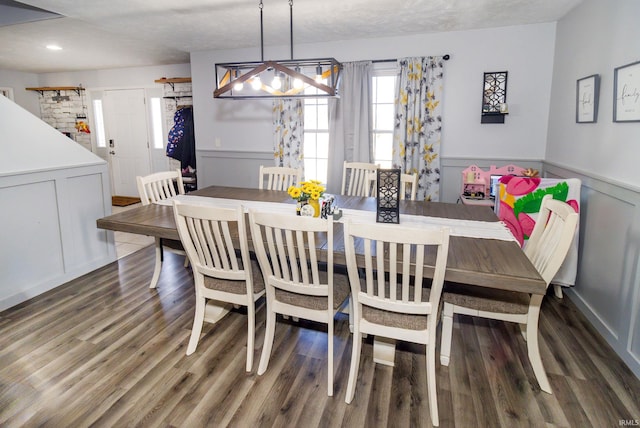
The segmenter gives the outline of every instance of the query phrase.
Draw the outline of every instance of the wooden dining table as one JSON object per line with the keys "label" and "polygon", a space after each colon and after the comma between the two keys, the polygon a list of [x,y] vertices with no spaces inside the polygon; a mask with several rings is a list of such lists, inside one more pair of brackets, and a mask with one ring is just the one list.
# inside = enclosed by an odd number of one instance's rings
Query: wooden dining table
{"label": "wooden dining table", "polygon": [[[498,289],[544,295],[546,291],[546,283],[515,241],[455,236],[451,236],[445,276],[445,281],[455,282]],[[167,239],[179,240],[172,207],[167,205],[150,204],[98,219],[97,224],[98,228],[144,235]],[[408,201],[400,201],[400,225],[404,214],[462,220],[493,222],[499,221],[494,212],[488,207],[449,203]],[[293,212],[295,203],[286,192],[254,189],[211,186],[188,194],[201,197],[253,201],[274,202],[291,204]],[[376,211],[376,198],[335,195],[336,206],[342,209],[350,209],[368,211]],[[342,225],[335,222],[334,233],[334,265],[346,265],[342,229]],[[392,343],[381,343],[377,348],[377,361],[392,365],[394,349]],[[327,244],[321,240],[316,243],[321,248]]]}

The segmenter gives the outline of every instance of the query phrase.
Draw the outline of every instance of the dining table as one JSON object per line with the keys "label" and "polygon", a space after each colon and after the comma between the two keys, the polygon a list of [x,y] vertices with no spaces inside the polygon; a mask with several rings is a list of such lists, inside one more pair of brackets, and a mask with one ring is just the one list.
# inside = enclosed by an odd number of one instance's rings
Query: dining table
{"label": "dining table", "polygon": [[[545,295],[547,284],[514,239],[494,239],[470,236],[458,233],[450,235],[445,281],[518,292]],[[162,239],[179,240],[172,206],[168,203],[141,206],[102,218],[97,220],[97,227],[103,229],[151,236]],[[488,207],[452,203],[400,200],[400,226],[408,218],[440,219],[457,220],[480,224],[500,224],[496,214]],[[256,189],[215,186],[210,186],[188,193],[188,197],[199,196],[204,201],[237,201],[277,203],[291,205],[291,213],[295,212],[295,202],[286,192]],[[376,212],[377,198],[335,195],[334,206],[346,212]],[[374,346],[374,360],[392,366],[395,352],[395,342],[376,338]],[[334,220],[334,266],[346,266],[342,223]],[[319,249],[326,251],[327,241],[320,239],[316,243]],[[210,317],[218,319],[223,316],[225,311]],[[429,260],[425,260],[425,266],[429,271]],[[322,250],[319,257],[323,257]]]}

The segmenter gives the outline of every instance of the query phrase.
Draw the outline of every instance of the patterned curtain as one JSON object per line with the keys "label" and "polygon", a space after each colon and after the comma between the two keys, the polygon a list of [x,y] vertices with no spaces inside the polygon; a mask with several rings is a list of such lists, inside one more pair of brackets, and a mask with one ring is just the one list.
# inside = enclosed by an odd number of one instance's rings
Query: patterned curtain
{"label": "patterned curtain", "polygon": [[417,200],[439,201],[440,167],[440,146],[442,123],[443,63],[443,57],[425,57],[398,59],[399,73],[396,86],[395,113],[396,117],[393,138],[393,168],[400,168],[405,173],[418,173]]}
{"label": "patterned curtain", "polygon": [[304,176],[303,145],[304,121],[304,105],[302,99],[288,99],[275,99],[273,103],[274,152],[275,165],[283,167],[302,168]]}

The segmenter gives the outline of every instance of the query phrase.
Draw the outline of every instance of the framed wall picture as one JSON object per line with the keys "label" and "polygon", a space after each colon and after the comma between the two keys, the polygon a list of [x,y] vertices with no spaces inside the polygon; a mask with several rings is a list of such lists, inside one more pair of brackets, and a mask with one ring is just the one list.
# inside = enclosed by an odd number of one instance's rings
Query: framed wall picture
{"label": "framed wall picture", "polygon": [[13,101],[14,99],[13,89],[9,87],[0,87],[0,95],[2,95]]}
{"label": "framed wall picture", "polygon": [[597,122],[597,118],[599,94],[599,84],[600,78],[598,74],[594,74],[577,80],[576,97],[576,123],[593,123]]}
{"label": "framed wall picture", "polygon": [[614,69],[614,87],[613,122],[640,122],[640,61],[637,62],[628,64]]}

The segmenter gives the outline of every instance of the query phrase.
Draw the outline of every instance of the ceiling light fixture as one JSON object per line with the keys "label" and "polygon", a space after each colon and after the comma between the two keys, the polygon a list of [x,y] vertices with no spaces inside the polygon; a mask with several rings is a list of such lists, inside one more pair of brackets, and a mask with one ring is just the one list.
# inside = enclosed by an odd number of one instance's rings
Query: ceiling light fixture
{"label": "ceiling light fixture", "polygon": [[63,48],[57,45],[55,45],[51,44],[46,46],[47,49],[56,51],[61,50]]}
{"label": "ceiling light fixture", "polygon": [[[221,63],[215,64],[216,88],[213,94],[214,98],[245,99],[307,97],[337,97],[342,65],[335,58],[326,58],[293,60],[293,0],[289,0],[290,12],[290,60],[264,60],[263,26],[263,1],[259,1],[260,18],[261,61],[228,63]],[[255,91],[244,91],[244,82],[249,82]],[[308,88],[316,88],[312,91],[304,91]]]}

